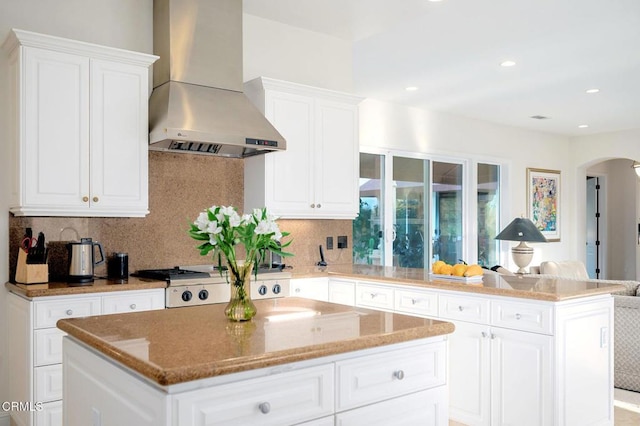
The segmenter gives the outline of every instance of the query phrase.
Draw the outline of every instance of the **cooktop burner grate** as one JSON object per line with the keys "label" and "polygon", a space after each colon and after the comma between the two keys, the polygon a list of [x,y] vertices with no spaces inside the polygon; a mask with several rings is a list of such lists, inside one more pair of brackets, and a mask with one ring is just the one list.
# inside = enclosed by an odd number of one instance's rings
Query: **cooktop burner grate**
{"label": "cooktop burner grate", "polygon": [[175,280],[184,279],[203,278],[207,278],[211,275],[205,272],[195,271],[179,268],[177,266],[173,268],[163,269],[157,269],[139,270],[134,274],[131,275],[146,278],[165,280]]}

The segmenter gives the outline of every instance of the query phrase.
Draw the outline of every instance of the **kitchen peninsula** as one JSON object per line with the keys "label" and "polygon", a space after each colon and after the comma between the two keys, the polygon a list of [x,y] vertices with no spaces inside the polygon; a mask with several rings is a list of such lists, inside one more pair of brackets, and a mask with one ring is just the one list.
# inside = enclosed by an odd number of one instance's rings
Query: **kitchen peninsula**
{"label": "kitchen peninsula", "polygon": [[219,424],[304,425],[408,424],[448,425],[447,336],[455,327],[448,322],[297,298],[257,300],[258,315],[251,322],[228,322],[223,313],[224,304],[59,320],[58,327],[69,334],[64,340],[64,424],[72,426],[89,424],[190,425]]}
{"label": "kitchen peninsula", "polygon": [[431,277],[428,270],[370,265],[343,265],[324,268],[296,268],[291,284],[292,294],[337,303],[454,322],[456,329],[449,337],[449,414],[451,419],[469,426],[485,426],[506,424],[529,425],[577,425],[590,424],[613,425],[613,298],[610,293],[625,290],[622,285],[590,281],[566,280],[548,276],[499,275],[487,272],[479,284]]}

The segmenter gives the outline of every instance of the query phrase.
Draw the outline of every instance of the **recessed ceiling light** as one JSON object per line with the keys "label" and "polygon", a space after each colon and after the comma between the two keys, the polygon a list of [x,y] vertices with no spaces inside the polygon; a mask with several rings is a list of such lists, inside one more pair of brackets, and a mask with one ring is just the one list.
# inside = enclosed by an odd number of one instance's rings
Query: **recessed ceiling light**
{"label": "recessed ceiling light", "polygon": [[418,89],[418,87],[414,86],[409,86],[404,89],[407,91],[417,91]]}
{"label": "recessed ceiling light", "polygon": [[577,128],[586,128],[590,127],[586,124],[582,124],[577,126],[579,127]]}
{"label": "recessed ceiling light", "polygon": [[505,67],[511,67],[516,65],[516,62],[515,62],[511,60],[506,60],[502,62],[501,61],[500,66]]}
{"label": "recessed ceiling light", "polygon": [[589,94],[592,94],[597,93],[601,90],[597,88],[590,88],[592,89],[587,89],[585,92]]}

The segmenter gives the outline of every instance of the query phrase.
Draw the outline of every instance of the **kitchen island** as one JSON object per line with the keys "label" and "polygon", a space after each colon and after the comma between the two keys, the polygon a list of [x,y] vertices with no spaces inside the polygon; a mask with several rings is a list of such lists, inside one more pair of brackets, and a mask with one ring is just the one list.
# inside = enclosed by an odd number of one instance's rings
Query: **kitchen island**
{"label": "kitchen island", "polygon": [[455,327],[448,322],[297,298],[255,301],[259,313],[252,321],[241,323],[228,322],[223,313],[225,304],[59,320],[58,327],[69,334],[64,340],[64,424],[70,426],[92,424],[181,425],[226,424],[294,425],[421,424],[448,425],[447,336]]}

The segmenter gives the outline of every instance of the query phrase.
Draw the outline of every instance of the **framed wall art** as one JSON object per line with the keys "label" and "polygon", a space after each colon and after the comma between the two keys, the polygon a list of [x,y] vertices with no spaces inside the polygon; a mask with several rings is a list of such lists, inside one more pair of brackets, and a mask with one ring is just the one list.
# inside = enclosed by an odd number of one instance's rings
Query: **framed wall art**
{"label": "framed wall art", "polygon": [[560,241],[560,171],[540,169],[527,168],[527,215],[550,242]]}

